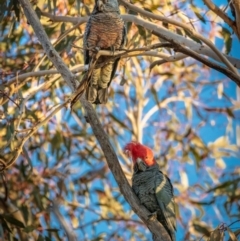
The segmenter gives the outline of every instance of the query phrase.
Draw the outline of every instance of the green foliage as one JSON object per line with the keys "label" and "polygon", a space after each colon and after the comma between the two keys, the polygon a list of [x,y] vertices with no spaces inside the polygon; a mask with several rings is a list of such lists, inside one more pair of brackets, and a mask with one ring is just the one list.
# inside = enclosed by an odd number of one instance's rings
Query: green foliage
{"label": "green foliage", "polygon": [[227,28],[223,27],[222,26],[222,30],[221,33],[224,39],[224,41],[226,49],[226,54],[230,54],[229,53],[232,47],[232,40],[231,33]]}

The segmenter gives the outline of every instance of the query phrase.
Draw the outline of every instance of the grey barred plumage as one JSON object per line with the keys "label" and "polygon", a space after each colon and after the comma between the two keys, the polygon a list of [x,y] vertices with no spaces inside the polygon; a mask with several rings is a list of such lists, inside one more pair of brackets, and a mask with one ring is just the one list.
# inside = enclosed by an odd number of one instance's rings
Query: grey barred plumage
{"label": "grey barred plumage", "polygon": [[[109,50],[114,51],[114,50],[122,48],[124,44],[126,35],[125,30],[124,23],[120,15],[119,8],[117,0],[96,0],[94,8],[92,13],[87,23],[83,41],[84,43],[84,60],[85,64],[91,64],[92,59],[96,53],[96,50]],[[86,98],[89,102],[97,104],[102,103],[100,104],[107,103],[108,97],[108,88],[115,74],[115,73],[119,59],[112,61],[108,62],[109,58],[108,56],[100,56],[96,63],[96,65],[106,62],[103,66],[94,68],[89,76],[87,77]]]}
{"label": "grey barred plumage", "polygon": [[172,184],[171,183],[168,177],[161,172],[158,165],[156,164],[152,166],[146,166],[145,170],[137,168],[138,162],[135,165],[134,173],[132,179],[132,187],[135,193],[138,197],[141,203],[152,213],[156,213],[158,221],[161,222],[171,237],[172,240],[175,241],[176,222],[175,209],[175,204]]}

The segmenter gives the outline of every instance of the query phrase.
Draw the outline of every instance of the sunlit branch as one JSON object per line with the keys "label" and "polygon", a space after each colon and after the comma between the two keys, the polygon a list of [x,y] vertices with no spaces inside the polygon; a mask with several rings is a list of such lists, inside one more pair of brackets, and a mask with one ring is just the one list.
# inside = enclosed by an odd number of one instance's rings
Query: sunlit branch
{"label": "sunlit branch", "polygon": [[135,58],[133,58],[132,61],[133,62],[137,72],[138,73],[136,81],[136,86],[135,84],[136,90],[136,95],[138,99],[137,103],[136,104],[136,122],[131,124],[136,126],[133,134],[134,134],[136,139],[135,140],[141,143],[142,143],[143,139],[143,129],[141,125],[141,119],[143,115],[144,102],[146,101],[143,97],[147,90],[148,89],[147,86],[149,83],[150,82],[146,82],[146,85],[144,89],[142,85],[143,84],[141,80],[144,77],[143,70],[138,63],[138,60]]}
{"label": "sunlit branch", "polygon": [[[144,55],[163,58],[169,61],[173,61],[176,59],[175,56],[173,56],[163,53],[151,51],[148,50],[159,48],[168,47],[172,47],[174,46],[169,43],[158,43],[160,44],[156,44],[140,48],[137,48],[128,50],[124,50],[114,51],[115,52],[104,50],[100,50],[98,53],[99,57],[102,56],[111,56],[115,58],[121,57],[122,58],[127,58],[135,56],[140,56]],[[7,81],[7,85],[5,86],[9,86],[14,83],[17,79],[22,82],[15,88],[15,90],[21,88],[27,81],[26,79],[30,77],[40,77],[45,75],[60,74],[58,70],[42,70],[40,71],[34,71],[18,75],[17,77],[14,77],[8,80],[6,79],[3,81]],[[69,69],[74,73],[82,72],[87,70],[87,66],[80,65],[76,65],[73,67]]]}
{"label": "sunlit branch", "polygon": [[[233,72],[226,68],[218,64],[211,61],[200,55],[191,49],[187,48],[180,44],[176,41],[172,39],[173,40],[169,40],[171,43],[175,45],[174,50],[178,52],[180,52],[189,56],[190,56],[211,68],[215,69],[220,72],[224,74],[231,79],[240,87],[240,76],[235,74],[235,72]],[[156,62],[152,65],[150,65],[150,69],[154,67],[155,65],[161,63],[165,63],[162,61],[157,61],[159,62]],[[156,35],[158,34],[156,33],[155,33]]]}
{"label": "sunlit branch", "polygon": [[[159,36],[167,41],[169,41],[173,39],[178,42],[178,43],[188,47],[195,50],[195,51],[208,56],[216,60],[216,61],[220,61],[220,59],[208,46],[197,43],[180,35],[174,33],[166,29],[144,20],[140,18],[133,15],[123,15],[123,16],[127,22],[133,22],[137,25],[139,25],[153,32],[154,32]],[[240,69],[240,60],[235,58],[230,57],[226,55],[224,55],[235,67]]]}
{"label": "sunlit branch", "polygon": [[160,65],[168,62],[177,62],[175,61],[181,60],[190,56],[180,53],[179,53],[172,55],[167,55],[166,53],[166,56],[153,56],[156,57],[161,57],[161,59],[159,60],[157,60],[151,63],[149,67],[151,69],[149,70],[153,69],[156,65]]}
{"label": "sunlit branch", "polygon": [[[11,78],[5,86],[5,99],[2,100],[1,104],[4,104],[9,98],[8,96],[10,95],[11,96],[29,81],[32,80],[28,78],[37,77],[39,77],[47,75],[60,75],[59,71],[57,70],[41,70],[43,71],[30,72],[23,74],[19,75],[16,77]],[[88,69],[88,65],[84,66],[81,64],[82,65],[77,65],[71,68],[72,73],[76,74],[77,73],[85,71]],[[58,78],[57,76],[56,78],[48,80],[47,80],[43,83],[51,83],[55,82]],[[15,86],[14,83],[15,83],[18,78],[19,83]]]}
{"label": "sunlit branch", "polygon": [[[22,82],[18,85],[19,88],[23,86],[28,81],[25,79],[32,77],[40,77],[46,75],[60,74],[58,70],[53,69],[51,70],[45,70],[30,72],[19,75],[8,80],[7,86],[9,86],[15,82],[18,77],[18,80]],[[80,65],[76,65],[70,69],[73,73],[77,73],[80,72],[87,70],[85,66],[81,64]]]}
{"label": "sunlit branch", "polygon": [[[223,59],[227,59],[227,62],[229,62],[235,67],[239,69],[240,69],[240,60],[223,54],[219,52],[219,51],[215,49],[218,53],[218,54],[213,51],[210,47],[204,46],[180,35],[174,33],[162,27],[160,31],[159,29],[159,33],[168,36],[169,39],[173,38],[175,39],[186,46],[195,50],[195,51],[208,56],[218,61],[222,60],[221,59],[218,55],[222,56]],[[81,18],[71,17],[56,16],[52,14],[46,13],[44,12],[43,16],[49,17],[52,21],[57,22],[62,22],[64,19],[64,22],[71,22],[75,24],[79,22],[86,22],[88,18],[84,17]],[[150,31],[160,27],[155,24],[146,25],[144,20],[137,17],[133,15],[125,14],[121,16],[125,22],[133,22],[146,28],[150,30]],[[187,30],[191,32],[193,31],[189,26],[185,24],[182,26],[179,21],[173,20],[173,19],[153,14],[154,17],[153,18],[165,22],[170,22],[168,23],[173,24],[180,27],[184,27],[190,28]],[[126,2],[127,1],[121,1],[124,6],[126,4],[127,8],[131,9],[144,15],[151,18],[148,14],[152,14],[151,12],[146,11]],[[212,44],[208,39],[207,41],[211,44]],[[150,23],[148,22],[146,21],[146,23]],[[201,34],[200,37],[202,37]],[[175,61],[174,58],[173,61]]]}
{"label": "sunlit branch", "polygon": [[158,105],[156,105],[149,110],[149,111],[145,113],[144,117],[141,122],[141,124],[143,128],[146,127],[146,124],[154,113],[156,113],[161,107],[161,109],[166,108],[169,103],[174,102],[182,101],[185,102],[190,102],[190,103],[194,101],[192,98],[188,97],[176,96],[171,96],[173,97],[169,97],[166,99],[161,101],[161,102],[158,107]]}
{"label": "sunlit branch", "polygon": [[[41,77],[47,75],[60,75],[59,71],[54,69],[50,70],[45,70],[30,72],[19,75],[8,80],[8,82],[5,86],[6,91],[9,88],[11,89],[8,93],[10,95],[11,95],[21,88],[24,85],[29,81],[29,78],[37,77]],[[88,65],[83,66],[85,65],[79,64],[81,65],[75,65],[74,67],[70,68],[71,72],[76,74],[77,73],[85,71],[88,69]],[[17,81],[15,80],[22,81],[13,89],[9,87],[11,87],[11,85],[15,83]],[[7,81],[6,79],[5,81]]]}
{"label": "sunlit branch", "polygon": [[[26,16],[29,22],[33,28],[38,39],[42,45],[43,48],[48,57],[52,62],[58,71],[64,78],[65,79],[72,90],[76,89],[77,85],[76,79],[74,75],[69,71],[67,67],[63,62],[59,54],[54,48],[51,43],[48,39],[48,37],[42,26],[38,17],[30,4],[28,0],[21,0],[20,2]],[[47,39],[48,41],[45,40]]]}
{"label": "sunlit branch", "polygon": [[101,212],[93,208],[90,208],[88,205],[84,205],[80,203],[76,202],[72,202],[66,201],[67,205],[68,205],[75,208],[78,207],[83,208],[81,209],[87,210],[94,213],[95,214],[99,216],[101,216]]}
{"label": "sunlit branch", "polygon": [[[187,31],[189,31],[192,36],[204,42],[207,46],[213,50],[213,51],[226,66],[237,75],[239,75],[237,70],[236,69],[231,63],[217,48],[210,40],[204,37],[193,29],[194,28],[190,28],[187,24],[183,23],[180,21],[175,20],[171,18],[168,18],[158,15],[152,13],[143,9],[137,7],[129,3],[124,0],[120,0],[120,1],[124,6],[145,16],[154,19],[159,20],[166,23],[172,24],[176,26],[180,27],[186,30]],[[162,29],[164,28],[159,27],[159,26],[156,28]],[[134,19],[137,17],[133,16],[133,20]],[[168,35],[167,38],[163,38],[165,39],[169,39]]]}
{"label": "sunlit branch", "polygon": [[212,68],[224,74],[231,79],[240,87],[240,76],[235,74],[235,72],[233,72],[226,68],[209,60],[195,52],[190,49],[189,49],[178,44],[177,45],[175,48],[175,51],[179,51],[180,52],[188,55],[199,61],[204,64],[211,68]]}

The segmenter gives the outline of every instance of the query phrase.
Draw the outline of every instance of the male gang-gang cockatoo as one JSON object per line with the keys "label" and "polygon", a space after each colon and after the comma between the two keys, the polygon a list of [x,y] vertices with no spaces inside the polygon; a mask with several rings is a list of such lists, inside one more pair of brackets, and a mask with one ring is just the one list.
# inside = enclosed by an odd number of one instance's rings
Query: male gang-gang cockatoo
{"label": "male gang-gang cockatoo", "polygon": [[133,162],[134,166],[134,172],[132,178],[132,186],[133,190],[138,197],[140,201],[151,213],[156,214],[158,221],[163,225],[173,241],[175,241],[176,224],[175,205],[172,185],[170,179],[160,171],[160,169],[154,157],[153,153],[151,149],[137,142],[129,142],[124,148],[125,153],[130,156]]}

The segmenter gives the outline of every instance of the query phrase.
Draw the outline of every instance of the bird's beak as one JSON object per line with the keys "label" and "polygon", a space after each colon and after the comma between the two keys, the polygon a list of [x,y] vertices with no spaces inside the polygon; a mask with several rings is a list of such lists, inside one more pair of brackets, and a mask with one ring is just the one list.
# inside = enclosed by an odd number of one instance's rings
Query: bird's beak
{"label": "bird's beak", "polygon": [[144,172],[147,168],[146,164],[144,162],[141,158],[137,158],[136,163],[138,170]]}

